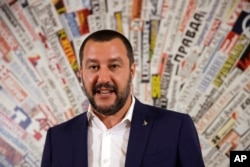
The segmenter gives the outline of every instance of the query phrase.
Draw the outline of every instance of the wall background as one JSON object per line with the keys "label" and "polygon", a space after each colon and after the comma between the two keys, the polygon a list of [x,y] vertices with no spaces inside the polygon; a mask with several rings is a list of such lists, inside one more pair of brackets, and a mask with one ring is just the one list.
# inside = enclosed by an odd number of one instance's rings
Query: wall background
{"label": "wall background", "polygon": [[41,157],[45,135],[48,128],[71,118],[86,110],[88,103],[83,93],[77,77],[78,65],[78,50],[83,39],[91,32],[105,28],[117,30],[129,38],[134,48],[137,69],[137,73],[134,82],[134,94],[143,102],[157,106],[190,114],[195,122],[199,135],[203,154],[206,166],[217,167],[229,166],[229,156],[230,150],[250,150],[250,17],[250,2],[246,0],[213,0],[209,1],[201,0],[99,0],[77,0],[73,1],[63,0],[0,0],[0,158],[0,166],[40,166]]}

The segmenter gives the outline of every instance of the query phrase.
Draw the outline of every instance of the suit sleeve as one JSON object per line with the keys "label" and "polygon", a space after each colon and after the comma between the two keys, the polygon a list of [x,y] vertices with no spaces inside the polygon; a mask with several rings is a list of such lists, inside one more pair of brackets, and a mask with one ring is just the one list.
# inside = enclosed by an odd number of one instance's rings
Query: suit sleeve
{"label": "suit sleeve", "polygon": [[51,130],[50,128],[47,132],[46,139],[45,138],[45,143],[42,157],[41,166],[42,167],[51,167],[52,165],[52,157],[51,148],[52,150],[51,145]]}
{"label": "suit sleeve", "polygon": [[201,150],[201,148],[197,132],[193,122],[190,116],[188,115],[186,115],[183,120],[180,131],[179,140],[178,154],[179,160],[178,162],[180,166],[185,167],[195,166],[196,167],[203,167],[205,166],[203,160]]}

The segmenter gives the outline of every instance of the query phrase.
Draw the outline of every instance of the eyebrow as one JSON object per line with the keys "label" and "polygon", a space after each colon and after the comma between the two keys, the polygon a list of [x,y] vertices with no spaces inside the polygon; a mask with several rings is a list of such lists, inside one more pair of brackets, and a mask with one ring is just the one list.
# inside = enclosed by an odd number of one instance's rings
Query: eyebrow
{"label": "eyebrow", "polygon": [[123,63],[123,60],[119,57],[115,58],[113,58],[109,59],[109,62],[118,62]]}
{"label": "eyebrow", "polygon": [[[98,63],[99,61],[97,59],[93,58],[88,58],[85,63],[85,65],[89,63]],[[123,60],[119,57],[115,58],[112,58],[107,61],[109,62],[118,62],[123,63]]]}
{"label": "eyebrow", "polygon": [[98,61],[97,60],[92,58],[88,58],[85,63],[85,65],[89,63],[97,63]]}

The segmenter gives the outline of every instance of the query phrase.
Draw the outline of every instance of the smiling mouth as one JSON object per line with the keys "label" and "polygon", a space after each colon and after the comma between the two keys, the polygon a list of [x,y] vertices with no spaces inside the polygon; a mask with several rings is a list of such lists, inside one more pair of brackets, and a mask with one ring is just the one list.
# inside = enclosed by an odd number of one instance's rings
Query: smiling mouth
{"label": "smiling mouth", "polygon": [[114,90],[97,90],[96,93],[103,95],[105,95],[110,94],[114,92]]}
{"label": "smiling mouth", "polygon": [[105,84],[99,84],[95,86],[93,90],[94,94],[105,95],[110,95],[108,94],[116,93],[116,88],[115,86],[108,83],[103,83]]}

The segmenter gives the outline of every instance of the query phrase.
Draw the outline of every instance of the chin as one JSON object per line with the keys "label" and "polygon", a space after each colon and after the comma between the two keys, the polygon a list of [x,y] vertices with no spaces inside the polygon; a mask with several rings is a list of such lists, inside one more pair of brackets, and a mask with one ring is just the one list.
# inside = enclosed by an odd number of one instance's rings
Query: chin
{"label": "chin", "polygon": [[115,104],[113,102],[107,103],[109,102],[104,102],[98,103],[99,102],[96,103],[98,107],[104,108],[108,108],[113,105]]}

